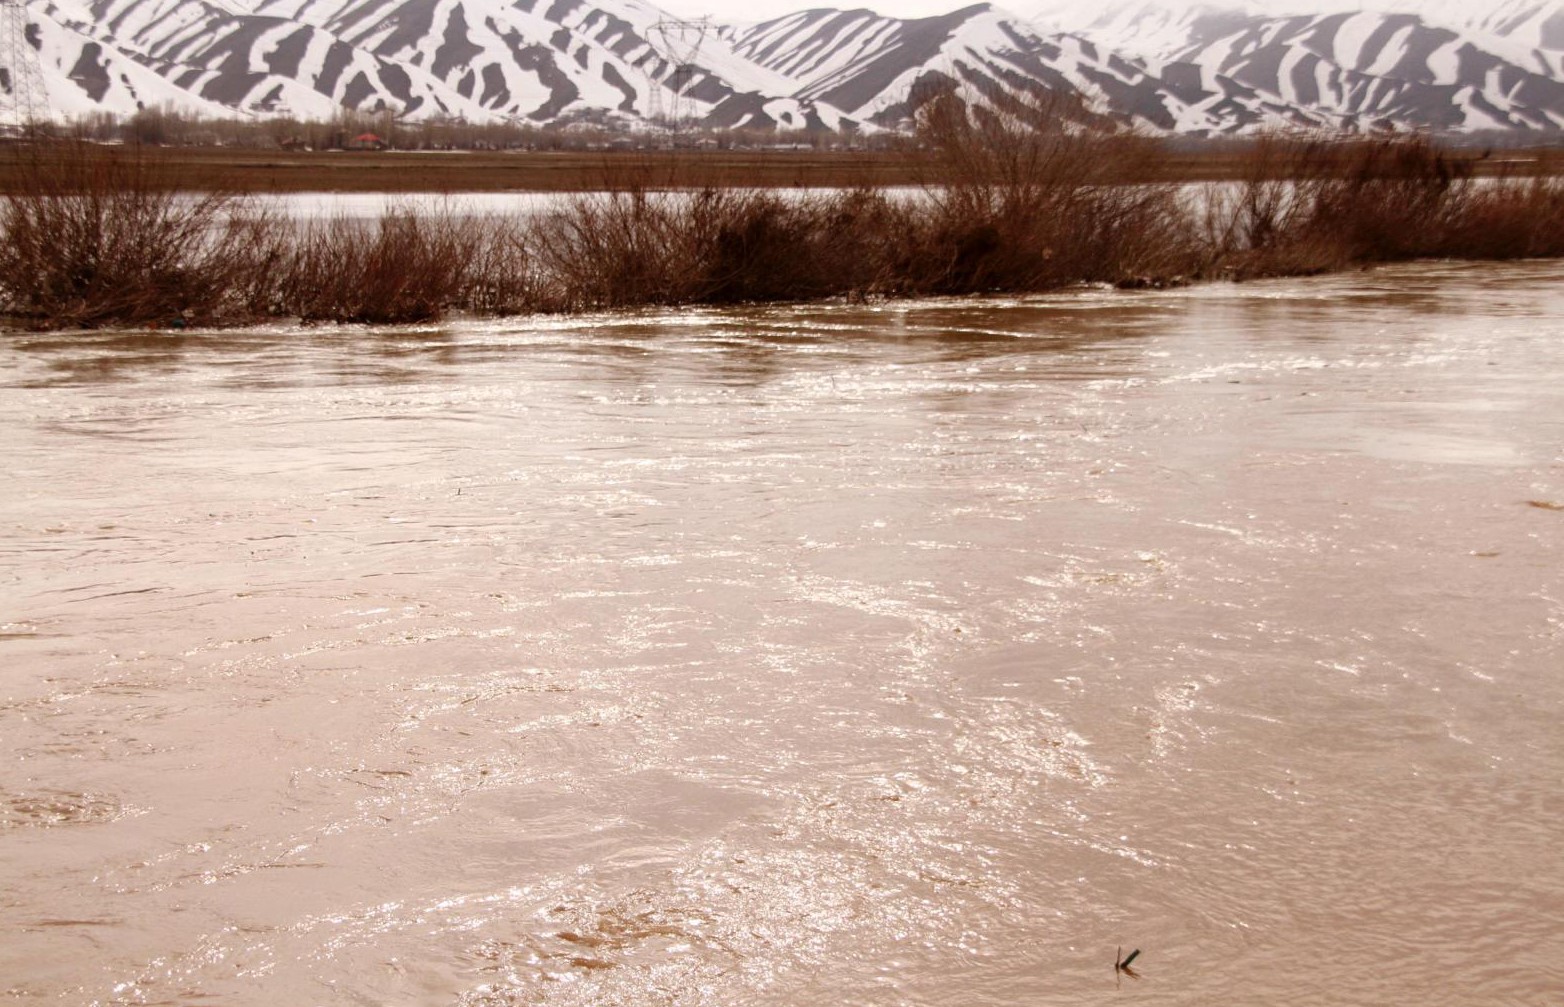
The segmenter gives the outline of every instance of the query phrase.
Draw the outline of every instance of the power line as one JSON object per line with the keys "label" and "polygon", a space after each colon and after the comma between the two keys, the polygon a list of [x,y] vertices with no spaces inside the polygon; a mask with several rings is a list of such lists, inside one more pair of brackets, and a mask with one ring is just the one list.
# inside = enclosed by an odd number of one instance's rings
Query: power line
{"label": "power line", "polygon": [[26,0],[0,0],[0,132],[24,135],[48,109],[48,97],[43,81],[37,48],[28,36],[29,25]]}
{"label": "power line", "polygon": [[[647,41],[662,63],[659,75],[650,79],[653,117],[658,117],[661,110],[661,91],[665,88],[672,92],[669,119],[673,130],[679,131],[691,115],[694,100],[689,93],[699,70],[698,59],[706,38],[714,29],[709,17],[687,20],[663,19],[651,25],[647,33]],[[666,72],[671,65],[673,72]]]}

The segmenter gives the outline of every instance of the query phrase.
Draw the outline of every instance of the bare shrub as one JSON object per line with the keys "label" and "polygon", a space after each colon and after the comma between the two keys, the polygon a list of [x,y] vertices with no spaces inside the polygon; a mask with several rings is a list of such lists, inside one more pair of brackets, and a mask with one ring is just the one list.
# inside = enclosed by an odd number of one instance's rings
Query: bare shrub
{"label": "bare shrub", "polygon": [[1453,158],[1424,136],[1386,136],[1366,138],[1260,138],[1248,153],[1243,179],[1234,190],[1215,193],[1209,201],[1204,232],[1214,261],[1225,271],[1238,276],[1298,275],[1364,264],[1430,257],[1493,259],[1564,254],[1564,189],[1556,179],[1474,180],[1469,160]]}
{"label": "bare shrub", "polygon": [[868,189],[813,195],[770,190],[710,188],[693,193],[653,193],[638,189],[578,197],[564,208],[539,220],[531,238],[552,296],[544,298],[563,309],[602,309],[637,305],[795,300],[877,292],[898,286],[892,257],[900,254],[908,216],[881,192]]}
{"label": "bare shrub", "polygon": [[490,245],[486,222],[441,211],[427,212],[408,206],[389,209],[373,222],[340,217],[306,225],[298,232],[278,278],[278,310],[307,322],[321,321],[395,324],[427,321],[439,318],[450,308],[463,306],[471,290],[474,251]]}
{"label": "bare shrub", "polygon": [[211,322],[248,307],[251,299],[233,292],[264,271],[264,265],[275,252],[277,233],[272,223],[229,194],[184,195],[175,191],[136,154],[71,143],[39,145],[29,150],[20,188],[6,195],[0,207],[0,300],[8,314],[32,324],[59,327]]}
{"label": "bare shrub", "polygon": [[1042,290],[1079,282],[1114,282],[1151,276],[1169,278],[1189,272],[1198,262],[1187,212],[1173,185],[1129,184],[1156,150],[1146,138],[1109,132],[1091,120],[1076,96],[1041,90],[1025,95],[991,96],[992,105],[972,107],[950,93],[935,98],[920,111],[919,134],[929,158],[928,213],[920,220],[913,254],[905,265],[914,289],[942,293]]}
{"label": "bare shrub", "polygon": [[823,277],[818,265],[824,236],[810,206],[786,200],[774,192],[706,190],[696,195],[689,213],[694,231],[688,246],[693,253],[697,282],[694,295],[700,300],[715,303],[810,298],[834,292],[834,284]]}
{"label": "bare shrub", "polygon": [[476,217],[467,222],[466,232],[470,242],[467,248],[468,258],[460,292],[452,307],[476,314],[492,316],[514,315],[546,310],[552,307],[547,298],[547,285],[539,263],[531,251],[532,237],[525,220],[506,217]]}
{"label": "bare shrub", "polygon": [[800,204],[800,212],[806,214],[812,237],[801,249],[811,264],[811,283],[820,296],[863,296],[907,292],[911,289],[903,267],[909,240],[921,210],[906,200],[893,197],[883,189],[867,186],[814,197]]}
{"label": "bare shrub", "polygon": [[681,219],[681,208],[672,196],[634,189],[574,197],[565,208],[542,215],[531,228],[535,251],[547,278],[546,300],[550,306],[561,310],[603,309],[644,305],[685,303],[693,299],[695,277],[690,273],[692,223]]}
{"label": "bare shrub", "polygon": [[1334,175],[1312,186],[1310,226],[1327,234],[1338,235],[1348,246],[1354,262],[1396,261],[1438,254],[1446,245],[1447,231],[1471,192],[1469,164],[1451,159],[1424,136],[1385,136],[1341,144],[1340,164]]}
{"label": "bare shrub", "polygon": [[898,227],[903,219],[882,195],[861,189],[833,195],[790,195],[769,191],[744,190],[699,194],[691,216],[698,221],[696,250],[700,280],[698,298],[709,303],[794,300],[874,292],[887,282],[887,256],[895,246]]}
{"label": "bare shrub", "polygon": [[1564,256],[1564,178],[1497,179],[1474,185],[1463,201],[1460,212],[1449,222],[1443,254],[1455,257],[1502,260],[1519,258]]}
{"label": "bare shrub", "polygon": [[1313,223],[1320,188],[1331,179],[1330,145],[1324,138],[1304,139],[1267,135],[1259,137],[1241,159],[1241,178],[1235,186],[1218,185],[1209,187],[1205,196],[1203,237],[1209,249],[1207,271],[1218,262],[1226,272],[1241,275],[1301,275],[1344,266],[1351,258],[1351,248],[1341,235],[1320,233]]}

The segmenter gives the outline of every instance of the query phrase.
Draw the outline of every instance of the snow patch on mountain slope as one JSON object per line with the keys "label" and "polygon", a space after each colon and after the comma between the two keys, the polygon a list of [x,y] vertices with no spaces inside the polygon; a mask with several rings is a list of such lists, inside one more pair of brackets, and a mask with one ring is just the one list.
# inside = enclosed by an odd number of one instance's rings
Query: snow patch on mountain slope
{"label": "snow patch on mountain slope", "polygon": [[587,112],[625,118],[690,114],[713,125],[836,127],[849,118],[904,121],[913,89],[944,78],[977,98],[1036,84],[1081,93],[1103,116],[1157,130],[1240,131],[1277,123],[1361,126],[1382,119],[1405,126],[1555,128],[1564,117],[1564,0],[1504,0],[1479,8],[1463,0],[1434,0],[1421,16],[1392,11],[1401,0],[1368,0],[1373,10],[1342,10],[1352,0],[1213,0],[1192,6],[1149,0],[1055,2],[1031,24],[983,3],[936,17],[902,20],[859,10],[809,10],[749,26],[673,27],[668,14],[643,0],[35,0],[30,9],[45,41],[48,87],[58,114],[168,102],[191,109],[329,116],[344,106],[422,117],[433,115],[556,121]]}

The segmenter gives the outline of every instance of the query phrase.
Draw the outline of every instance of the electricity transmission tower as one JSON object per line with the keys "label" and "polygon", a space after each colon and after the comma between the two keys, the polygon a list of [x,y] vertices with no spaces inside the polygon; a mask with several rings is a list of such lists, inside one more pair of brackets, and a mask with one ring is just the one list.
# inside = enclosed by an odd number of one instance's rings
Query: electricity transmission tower
{"label": "electricity transmission tower", "polygon": [[672,92],[666,117],[675,133],[680,131],[693,113],[693,100],[688,93],[694,82],[698,71],[697,63],[702,46],[713,29],[709,17],[690,20],[660,20],[648,29],[647,40],[661,63],[657,73],[649,75],[652,118],[664,118],[662,92],[666,89]]}
{"label": "electricity transmission tower", "polygon": [[28,20],[25,0],[0,0],[0,135],[24,135],[47,108],[47,94],[44,87],[37,50],[27,36]]}

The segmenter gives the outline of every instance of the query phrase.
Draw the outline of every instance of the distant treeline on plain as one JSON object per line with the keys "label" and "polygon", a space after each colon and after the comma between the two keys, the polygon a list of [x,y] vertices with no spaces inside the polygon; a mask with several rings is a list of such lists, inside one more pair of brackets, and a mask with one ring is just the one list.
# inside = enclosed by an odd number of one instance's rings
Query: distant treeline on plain
{"label": "distant treeline on plain", "polygon": [[152,106],[126,117],[100,111],[59,123],[35,123],[30,129],[51,138],[114,143],[291,150],[571,150],[705,148],[899,149],[907,144],[907,135],[888,131],[836,132],[827,130],[715,129],[669,120],[652,121],[650,129],[633,129],[610,117],[582,114],[569,123],[536,124],[522,121],[469,122],[454,117],[400,118],[390,113],[361,113],[346,108],[330,120],[299,119],[291,116],[214,118],[198,116],[170,107]]}
{"label": "distant treeline on plain", "polygon": [[[213,118],[200,116],[169,106],[149,106],[128,117],[100,111],[62,122],[33,123],[33,133],[55,139],[151,145],[230,147],[265,150],[567,150],[722,149],[903,150],[918,146],[918,131],[854,130],[717,129],[665,118],[651,120],[648,128],[635,129],[607,116],[583,113],[570,122],[541,124],[519,121],[470,122],[452,117],[401,118],[389,112],[369,113],[343,108],[333,119],[313,120],[289,116]],[[1564,132],[1484,130],[1439,133],[1439,143],[1452,148],[1564,148]],[[1161,141],[1171,152],[1243,150],[1255,143],[1256,137],[1185,134],[1164,136]]]}

